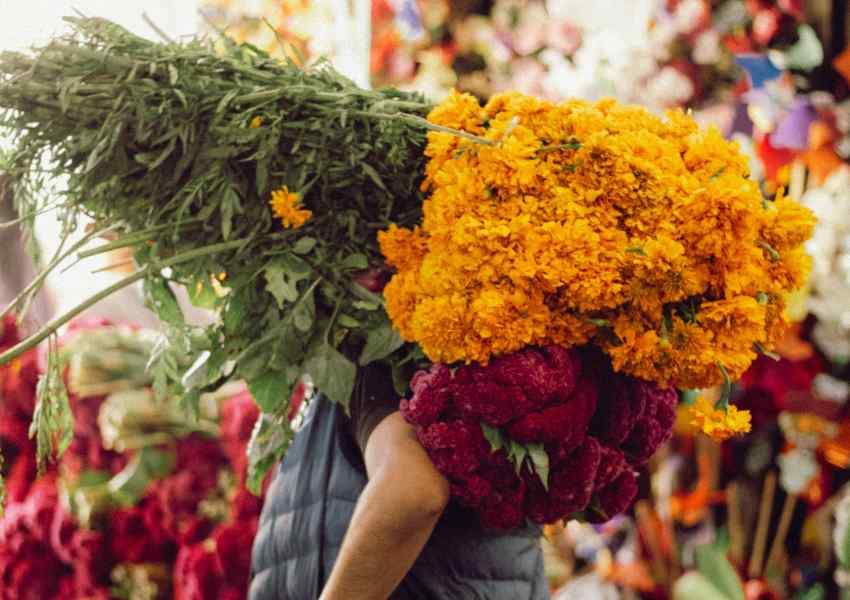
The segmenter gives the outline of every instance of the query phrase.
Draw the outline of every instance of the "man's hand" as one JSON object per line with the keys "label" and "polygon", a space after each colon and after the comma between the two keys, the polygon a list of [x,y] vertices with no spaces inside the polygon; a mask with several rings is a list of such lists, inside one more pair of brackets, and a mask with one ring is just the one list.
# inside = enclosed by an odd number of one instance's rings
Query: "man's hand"
{"label": "man's hand", "polygon": [[365,460],[369,481],[358,502],[338,559],[319,600],[386,600],[395,589],[413,564],[430,536],[449,499],[449,483],[435,468],[419,442],[412,427],[406,423],[400,413],[396,412],[382,420],[369,437],[365,453]]}

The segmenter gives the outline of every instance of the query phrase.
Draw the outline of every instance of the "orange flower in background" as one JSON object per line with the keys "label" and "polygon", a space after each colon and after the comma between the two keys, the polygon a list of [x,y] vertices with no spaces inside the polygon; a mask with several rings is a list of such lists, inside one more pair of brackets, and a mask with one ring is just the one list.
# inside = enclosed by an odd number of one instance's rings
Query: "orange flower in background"
{"label": "orange flower in background", "polygon": [[300,228],[312,215],[311,210],[303,209],[300,204],[301,198],[299,194],[290,192],[287,186],[286,186],[272,192],[272,196],[270,202],[273,212],[281,221],[284,227],[296,229]]}
{"label": "orange flower in background", "polygon": [[751,429],[751,415],[749,411],[737,409],[734,405],[728,405],[725,409],[717,408],[704,398],[700,396],[690,409],[691,425],[717,441],[722,441],[739,434],[748,433]]}

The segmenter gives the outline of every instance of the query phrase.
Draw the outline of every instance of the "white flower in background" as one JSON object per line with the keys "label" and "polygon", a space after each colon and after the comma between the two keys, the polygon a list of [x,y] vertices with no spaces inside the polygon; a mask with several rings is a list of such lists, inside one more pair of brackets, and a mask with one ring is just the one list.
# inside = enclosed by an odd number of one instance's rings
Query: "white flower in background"
{"label": "white flower in background", "polygon": [[831,376],[827,373],[819,373],[812,382],[811,389],[815,397],[840,404],[844,404],[850,395],[850,385],[846,382]]}
{"label": "white flower in background", "polygon": [[688,103],[695,91],[693,82],[684,74],[672,67],[661,66],[671,58],[671,47],[676,38],[699,22],[704,10],[700,0],[687,0],[679,5],[675,14],[670,15],[658,0],[588,2],[581,0],[548,0],[547,6],[551,19],[565,19],[581,33],[581,44],[568,60],[557,52],[544,51],[539,58],[547,65],[549,74],[544,86],[549,97],[578,97],[594,100],[610,95],[625,103],[641,104],[652,110],[660,110]]}
{"label": "white flower in background", "polygon": [[693,96],[695,89],[691,79],[673,67],[666,66],[647,81],[645,91],[648,103],[652,106],[674,106],[684,103]]}
{"label": "white flower in background", "polygon": [[692,53],[692,57],[695,63],[702,65],[708,65],[716,63],[721,59],[722,55],[721,41],[719,33],[713,29],[709,29],[697,36]]}
{"label": "white flower in background", "polygon": [[799,494],[805,490],[808,485],[818,472],[818,466],[814,452],[808,449],[796,448],[778,456],[777,460],[780,470],[780,484],[785,491],[790,494]]}
{"label": "white flower in background", "polygon": [[694,31],[701,21],[705,13],[706,8],[702,0],[683,0],[676,8],[673,14],[673,21],[678,32],[684,34],[688,34]]}
{"label": "white flower in background", "polygon": [[749,160],[749,165],[750,179],[756,181],[761,181],[764,176],[764,169],[761,161],[757,156],[753,140],[750,136],[745,135],[741,133],[736,133],[731,136],[732,141],[737,142],[741,152],[747,156]]}
{"label": "white flower in background", "polygon": [[817,317],[818,321],[813,330],[813,338],[823,352],[834,362],[843,362],[850,359],[850,169],[842,168],[830,176],[824,184],[805,193],[801,201],[812,210],[818,218],[818,223],[806,247],[813,260],[810,282],[809,311]]}
{"label": "white flower in background", "polygon": [[641,31],[644,24],[648,24],[656,9],[656,0],[546,0],[546,7],[548,14],[553,18],[571,22],[578,27],[586,31],[615,31],[623,38],[640,38],[645,36]]}

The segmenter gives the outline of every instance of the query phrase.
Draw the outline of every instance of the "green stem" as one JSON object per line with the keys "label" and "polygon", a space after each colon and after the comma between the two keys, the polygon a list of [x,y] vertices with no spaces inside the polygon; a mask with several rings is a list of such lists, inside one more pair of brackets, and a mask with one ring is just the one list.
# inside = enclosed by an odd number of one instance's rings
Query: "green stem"
{"label": "green stem", "polygon": [[716,364],[723,377],[723,385],[721,391],[721,395],[715,406],[716,409],[720,409],[728,412],[729,401],[731,396],[731,380],[728,371],[722,363],[718,362]]}
{"label": "green stem", "polygon": [[114,226],[111,226],[100,230],[93,231],[86,235],[65,252],[60,254],[61,246],[50,262],[30,283],[27,287],[0,312],[0,319],[21,304],[26,298],[40,289],[48,275],[62,262],[69,256],[78,250],[96,236],[101,235],[111,230]]}
{"label": "green stem", "polygon": [[[127,235],[117,240],[79,253],[78,257],[82,259],[119,249],[135,245],[150,239],[150,235],[176,227],[171,222]],[[201,223],[202,219],[192,219],[183,222],[183,225],[193,225]]]}
{"label": "green stem", "polygon": [[544,153],[562,150],[577,150],[581,148],[581,143],[577,142],[569,142],[560,144],[547,146],[543,146],[536,151],[539,153]]}
{"label": "green stem", "polygon": [[60,208],[61,203],[57,202],[42,208],[35,210],[11,220],[0,223],[0,230],[1,230],[19,225],[35,217]]}
{"label": "green stem", "polygon": [[771,261],[774,262],[781,260],[781,256],[779,252],[772,247],[771,245],[764,241],[759,241],[757,245],[763,249],[767,252]]}
{"label": "green stem", "polygon": [[495,146],[494,142],[485,138],[463,131],[435,124],[422,117],[401,113],[380,113],[364,111],[352,111],[353,114],[369,118],[390,119],[396,119],[403,120],[422,127],[429,130],[451,134],[471,141],[480,145]]}
{"label": "green stem", "polygon": [[203,247],[174,256],[159,263],[146,266],[90,297],[75,307],[51,321],[34,334],[0,355],[0,364],[5,364],[32,349],[71,320],[92,306],[116,292],[146,277],[153,268],[160,269],[172,266],[204,256],[237,248],[244,244],[244,240],[236,240]]}

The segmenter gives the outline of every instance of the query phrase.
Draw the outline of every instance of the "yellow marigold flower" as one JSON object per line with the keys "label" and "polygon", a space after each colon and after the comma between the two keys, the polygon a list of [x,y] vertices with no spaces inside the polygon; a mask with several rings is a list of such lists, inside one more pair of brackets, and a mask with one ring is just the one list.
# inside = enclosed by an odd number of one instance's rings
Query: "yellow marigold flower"
{"label": "yellow marigold flower", "polygon": [[270,202],[273,212],[281,221],[284,227],[296,229],[300,228],[312,215],[312,211],[301,208],[300,203],[301,199],[300,194],[290,192],[287,186],[283,187],[272,192]]}
{"label": "yellow marigold flower", "polygon": [[255,129],[261,127],[263,123],[263,118],[260,116],[255,116],[251,121],[249,125],[250,128]]}
{"label": "yellow marigold flower", "polygon": [[728,405],[726,410],[716,408],[703,397],[699,397],[690,409],[690,424],[707,435],[718,441],[722,441],[739,434],[748,433],[751,429],[751,413],[746,410],[739,410],[733,405]]}

